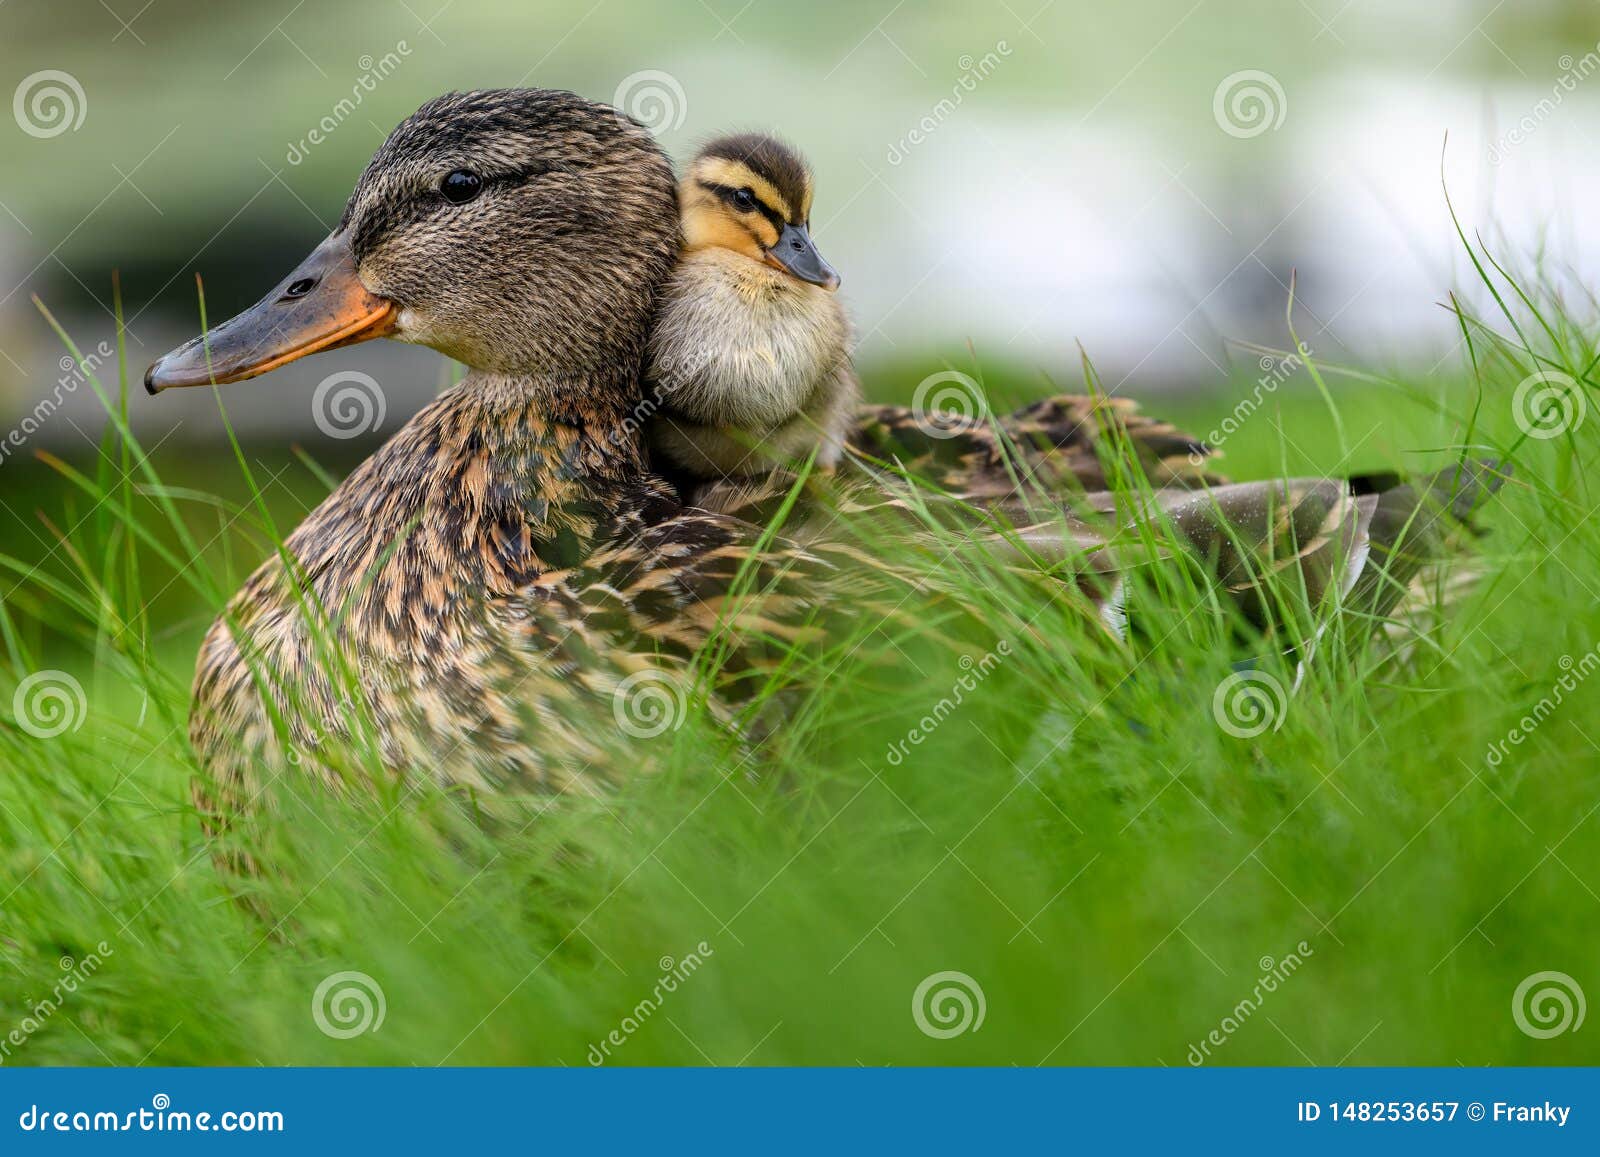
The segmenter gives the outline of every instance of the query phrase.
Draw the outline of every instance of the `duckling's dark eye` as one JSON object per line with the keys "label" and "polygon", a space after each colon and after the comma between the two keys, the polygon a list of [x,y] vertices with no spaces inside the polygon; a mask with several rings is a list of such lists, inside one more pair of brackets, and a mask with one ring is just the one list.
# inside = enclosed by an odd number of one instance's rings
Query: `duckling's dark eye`
{"label": "duckling's dark eye", "polygon": [[755,208],[756,200],[752,189],[745,187],[735,191],[732,196],[733,203],[740,209],[746,211]]}
{"label": "duckling's dark eye", "polygon": [[462,204],[471,200],[479,194],[483,185],[482,179],[476,174],[466,170],[455,170],[445,176],[440,185],[440,192],[446,200],[454,204]]}

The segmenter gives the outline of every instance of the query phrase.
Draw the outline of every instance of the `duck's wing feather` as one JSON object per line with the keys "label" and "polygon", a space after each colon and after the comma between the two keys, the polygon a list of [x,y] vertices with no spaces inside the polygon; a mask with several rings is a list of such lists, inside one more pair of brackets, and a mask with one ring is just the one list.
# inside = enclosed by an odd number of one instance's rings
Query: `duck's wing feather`
{"label": "duck's wing feather", "polygon": [[928,413],[901,406],[871,405],[859,408],[846,441],[848,451],[864,461],[891,463],[950,492],[973,498],[999,497],[1030,490],[1107,490],[1126,483],[1105,465],[1122,449],[1135,453],[1149,480],[1157,486],[1191,487],[1217,484],[1226,480],[1209,469],[1216,452],[1203,441],[1167,422],[1142,414],[1131,399],[1057,395],[1000,417],[939,411]]}

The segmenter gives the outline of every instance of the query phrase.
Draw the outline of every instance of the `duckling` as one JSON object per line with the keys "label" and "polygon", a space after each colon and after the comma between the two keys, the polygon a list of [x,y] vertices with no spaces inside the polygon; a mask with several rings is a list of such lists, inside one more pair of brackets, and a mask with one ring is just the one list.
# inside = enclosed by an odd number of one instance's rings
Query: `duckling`
{"label": "duckling", "polygon": [[808,164],[794,149],[769,135],[741,134],[714,139],[696,153],[679,185],[682,253],[663,289],[646,354],[647,396],[660,404],[646,430],[657,468],[689,483],[691,497],[697,484],[764,474],[776,466],[803,462],[815,449],[817,467],[829,472],[837,465],[860,390],[849,356],[850,325],[836,293],[841,278],[818,251],[809,232],[814,180]]}

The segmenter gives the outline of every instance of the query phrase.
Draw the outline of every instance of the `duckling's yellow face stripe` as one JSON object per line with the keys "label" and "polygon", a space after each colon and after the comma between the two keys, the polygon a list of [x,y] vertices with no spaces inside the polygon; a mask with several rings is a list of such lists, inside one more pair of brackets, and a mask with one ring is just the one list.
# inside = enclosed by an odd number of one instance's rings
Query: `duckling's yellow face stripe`
{"label": "duckling's yellow face stripe", "polygon": [[748,187],[759,201],[783,220],[789,222],[804,221],[804,215],[796,219],[788,202],[774,185],[744,163],[720,157],[705,157],[695,164],[692,177],[704,183],[736,189]]}
{"label": "duckling's yellow face stripe", "polygon": [[[767,248],[777,240],[777,233],[766,220],[756,213],[735,214],[718,195],[695,184],[692,180],[685,182],[681,197],[681,226],[685,249],[691,251],[710,248],[721,248],[742,254],[758,261],[763,259]],[[755,220],[745,221],[746,216]]]}

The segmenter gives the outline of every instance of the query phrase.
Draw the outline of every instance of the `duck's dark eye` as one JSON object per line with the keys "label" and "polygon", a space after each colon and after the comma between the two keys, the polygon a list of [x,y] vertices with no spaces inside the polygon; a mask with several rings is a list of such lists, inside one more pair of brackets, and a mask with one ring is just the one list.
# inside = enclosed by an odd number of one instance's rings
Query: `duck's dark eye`
{"label": "duck's dark eye", "polygon": [[455,170],[446,175],[440,183],[440,192],[445,199],[454,204],[464,204],[478,195],[482,188],[482,179],[476,174],[466,170]]}
{"label": "duck's dark eye", "polygon": [[733,203],[740,209],[746,211],[755,208],[756,200],[752,189],[745,187],[735,191],[732,196]]}

